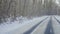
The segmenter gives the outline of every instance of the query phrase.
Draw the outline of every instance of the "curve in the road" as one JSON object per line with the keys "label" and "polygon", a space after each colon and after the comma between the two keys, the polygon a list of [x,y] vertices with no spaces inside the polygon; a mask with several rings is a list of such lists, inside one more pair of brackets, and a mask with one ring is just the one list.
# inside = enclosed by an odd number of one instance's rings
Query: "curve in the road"
{"label": "curve in the road", "polygon": [[22,34],[31,34],[38,25],[48,18],[47,16],[46,18],[41,21],[37,24],[27,31]]}
{"label": "curve in the road", "polygon": [[52,24],[52,17],[50,17],[50,19],[48,23],[47,27],[44,33],[45,34],[54,34]]}

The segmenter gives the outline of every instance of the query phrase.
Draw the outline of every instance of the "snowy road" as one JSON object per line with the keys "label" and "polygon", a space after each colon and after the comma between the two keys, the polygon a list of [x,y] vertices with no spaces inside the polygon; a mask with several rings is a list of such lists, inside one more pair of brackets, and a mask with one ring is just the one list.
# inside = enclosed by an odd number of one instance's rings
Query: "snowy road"
{"label": "snowy road", "polygon": [[[17,28],[14,28],[12,29],[13,28],[9,29],[8,28],[5,30],[1,29],[1,26],[0,29],[0,34],[60,34],[60,20],[59,16],[41,16],[43,17],[35,18],[27,23]],[[7,31],[7,29],[8,29],[8,30]]]}

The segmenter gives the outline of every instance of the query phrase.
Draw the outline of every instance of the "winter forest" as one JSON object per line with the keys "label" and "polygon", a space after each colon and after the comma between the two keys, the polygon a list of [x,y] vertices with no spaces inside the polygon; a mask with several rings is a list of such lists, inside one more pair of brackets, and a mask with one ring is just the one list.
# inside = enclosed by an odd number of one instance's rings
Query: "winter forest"
{"label": "winter forest", "polygon": [[10,21],[12,21],[16,20],[17,17],[23,18],[24,16],[25,18],[28,17],[26,18],[37,17],[47,15],[60,15],[60,0],[0,0],[0,23],[5,22],[10,19]]}
{"label": "winter forest", "polygon": [[0,0],[0,34],[60,34],[60,0]]}

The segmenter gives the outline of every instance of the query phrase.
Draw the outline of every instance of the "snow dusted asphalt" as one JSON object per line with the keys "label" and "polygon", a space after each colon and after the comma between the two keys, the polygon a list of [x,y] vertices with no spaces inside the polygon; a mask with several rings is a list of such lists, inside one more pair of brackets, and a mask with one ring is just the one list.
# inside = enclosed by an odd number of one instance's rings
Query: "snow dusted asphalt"
{"label": "snow dusted asphalt", "polygon": [[[0,34],[11,33],[10,31],[13,31],[20,28],[23,28],[23,26],[25,26],[26,24],[29,24],[33,22],[38,22],[39,21],[40,22],[40,20],[41,20],[47,17],[47,16],[44,17],[37,17],[37,18],[34,18],[30,20],[24,20],[24,21],[22,21],[22,23],[19,23],[19,21],[14,21],[14,22],[13,21],[11,25],[9,21],[7,23],[4,23],[0,25]],[[37,21],[37,20],[39,20]],[[8,23],[8,24],[7,24]],[[13,34],[13,33],[12,34]]]}
{"label": "snow dusted asphalt", "polygon": [[[31,19],[26,19],[26,17],[23,21],[19,20],[15,21],[11,23],[9,21],[6,23],[1,24],[0,27],[0,34],[60,34],[60,22],[59,24],[60,20],[60,16],[41,16],[43,17],[38,17]],[[8,24],[7,25],[7,23],[8,23]]]}

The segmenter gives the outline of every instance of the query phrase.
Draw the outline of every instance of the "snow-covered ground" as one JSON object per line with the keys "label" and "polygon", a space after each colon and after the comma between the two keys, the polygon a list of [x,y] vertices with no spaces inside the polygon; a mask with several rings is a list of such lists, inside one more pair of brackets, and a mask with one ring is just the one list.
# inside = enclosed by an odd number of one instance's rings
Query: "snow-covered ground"
{"label": "snow-covered ground", "polygon": [[44,34],[45,31],[47,26],[50,19],[49,17],[48,19],[44,20],[39,26],[38,25],[36,29],[35,27],[35,30],[30,34]]}
{"label": "snow-covered ground", "polygon": [[57,20],[59,20],[60,22],[60,16],[55,16]]}
{"label": "snow-covered ground", "polygon": [[38,22],[36,20],[40,21],[41,20],[42,20],[48,16],[41,16],[43,17],[38,17],[30,19],[25,18],[27,17],[23,18],[21,17],[15,18],[18,19],[13,22],[10,22],[10,18],[7,20],[8,21],[0,25],[0,34],[4,34],[10,32],[23,26],[29,23],[37,22],[36,23]]}
{"label": "snow-covered ground", "polygon": [[[54,34],[60,34],[60,26],[59,21],[58,23],[56,19],[53,18],[55,17],[52,17],[52,24],[54,32]],[[58,16],[54,16],[58,19],[60,19],[60,17]]]}

